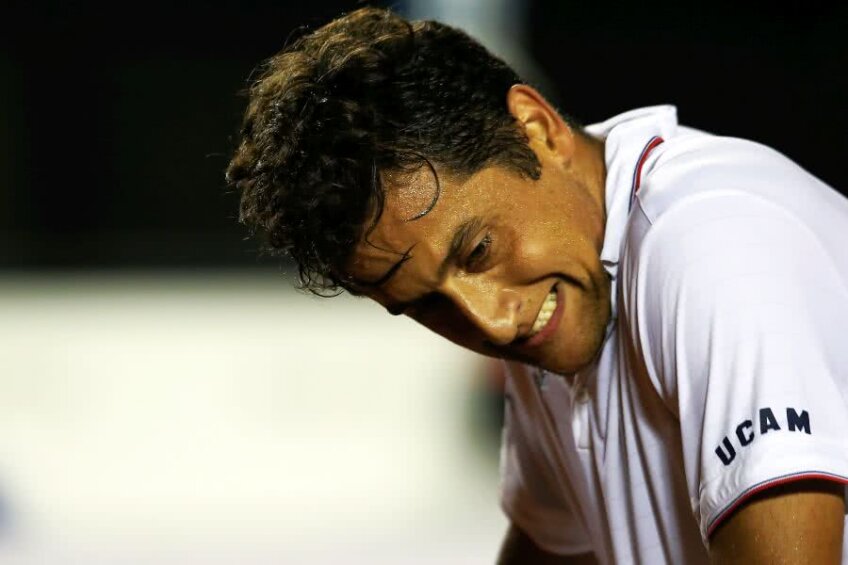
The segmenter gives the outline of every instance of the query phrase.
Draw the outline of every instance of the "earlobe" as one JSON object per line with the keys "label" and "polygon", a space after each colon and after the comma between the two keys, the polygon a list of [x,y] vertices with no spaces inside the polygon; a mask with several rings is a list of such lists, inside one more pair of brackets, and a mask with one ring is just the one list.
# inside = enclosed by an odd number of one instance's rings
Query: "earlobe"
{"label": "earlobe", "polygon": [[574,141],[571,129],[557,112],[536,89],[526,84],[516,84],[511,87],[507,94],[507,104],[509,111],[523,127],[532,147],[545,147],[562,158],[569,160],[573,151]]}

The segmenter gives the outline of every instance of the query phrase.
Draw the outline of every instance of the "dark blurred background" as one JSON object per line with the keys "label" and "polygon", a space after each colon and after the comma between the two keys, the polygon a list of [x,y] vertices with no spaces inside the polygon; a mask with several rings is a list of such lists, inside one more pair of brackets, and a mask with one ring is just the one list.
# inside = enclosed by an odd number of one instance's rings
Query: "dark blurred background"
{"label": "dark blurred background", "polygon": [[[262,256],[235,220],[238,199],[225,191],[223,176],[245,101],[239,94],[256,64],[279,51],[300,26],[316,27],[363,4],[352,0],[97,3],[66,0],[2,6],[0,42],[0,562],[45,564],[180,563],[259,565],[275,563],[459,564],[492,563],[507,523],[498,509],[497,455],[501,429],[503,377],[496,366],[362,299],[307,300],[279,276],[294,269]],[[410,17],[433,17],[465,28],[508,61],[565,112],[588,124],[642,105],[676,104],[683,124],[718,133],[749,138],[774,146],[838,189],[847,192],[848,7],[761,12],[752,7],[650,3],[615,4],[550,0],[401,0],[391,5]]]}
{"label": "dark blurred background", "polygon": [[[4,9],[5,30],[0,39],[0,268],[11,270],[123,267],[255,266],[265,264],[234,220],[237,199],[225,192],[222,175],[245,100],[237,96],[256,63],[278,51],[298,26],[318,26],[340,13],[363,5],[353,1],[271,2],[209,0],[189,3],[155,1],[142,3],[38,2]],[[706,130],[758,140],[779,149],[844,193],[848,184],[844,163],[848,150],[848,50],[845,39],[848,11],[844,4],[821,11],[806,7],[765,13],[747,5],[633,3],[625,7],[602,3],[536,0],[523,3],[524,19],[514,25],[549,97],[563,110],[586,124],[641,105],[676,103],[682,123]]]}

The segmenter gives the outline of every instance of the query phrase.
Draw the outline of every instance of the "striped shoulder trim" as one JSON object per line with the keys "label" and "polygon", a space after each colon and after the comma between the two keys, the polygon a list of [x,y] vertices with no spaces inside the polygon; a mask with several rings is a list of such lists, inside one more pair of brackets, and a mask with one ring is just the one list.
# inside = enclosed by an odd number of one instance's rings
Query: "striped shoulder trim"
{"label": "striped shoulder trim", "polygon": [[655,148],[664,142],[664,138],[657,136],[653,136],[643,149],[637,162],[633,175],[629,208],[630,209],[641,184],[641,175],[642,169],[648,157]]}

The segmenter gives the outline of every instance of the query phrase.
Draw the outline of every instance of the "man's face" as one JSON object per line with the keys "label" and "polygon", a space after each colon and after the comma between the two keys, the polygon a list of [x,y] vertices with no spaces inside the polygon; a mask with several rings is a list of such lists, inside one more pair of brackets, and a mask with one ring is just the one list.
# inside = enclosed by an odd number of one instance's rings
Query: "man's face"
{"label": "man's face", "polygon": [[[384,175],[386,198],[383,213],[371,234],[356,249],[349,272],[358,280],[376,281],[395,271],[384,283],[359,290],[394,313],[408,315],[430,329],[460,345],[486,355],[527,362],[563,374],[571,374],[590,363],[601,346],[610,311],[609,281],[599,259],[604,229],[604,210],[583,175],[575,173],[576,168],[562,163],[555,154],[540,146],[541,178],[533,181],[501,167],[488,167],[466,179],[438,170],[439,192],[433,172],[426,166],[412,173]],[[406,251],[408,259],[397,264]]]}

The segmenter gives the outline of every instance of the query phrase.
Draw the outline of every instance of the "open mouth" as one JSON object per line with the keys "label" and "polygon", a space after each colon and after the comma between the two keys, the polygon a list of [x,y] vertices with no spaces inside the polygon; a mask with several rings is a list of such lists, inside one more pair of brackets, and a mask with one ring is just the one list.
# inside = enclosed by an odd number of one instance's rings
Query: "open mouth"
{"label": "open mouth", "polygon": [[555,333],[562,318],[564,309],[564,297],[561,289],[558,290],[558,285],[554,285],[544,300],[536,319],[530,331],[520,345],[531,348],[536,347],[545,342]]}
{"label": "open mouth", "polygon": [[554,285],[544,300],[531,329],[525,337],[522,344],[525,347],[533,348],[547,341],[556,330],[562,317],[564,306],[564,298],[561,293],[556,289],[558,285]]}
{"label": "open mouth", "polygon": [[535,320],[530,330],[514,342],[515,351],[523,355],[530,354],[527,348],[535,348],[548,340],[556,331],[563,315],[565,298],[558,282],[551,289],[543,301]]}
{"label": "open mouth", "polygon": [[554,286],[548,294],[542,305],[535,321],[527,337],[530,338],[537,334],[548,324],[556,310],[557,304],[557,295],[556,288]]}

